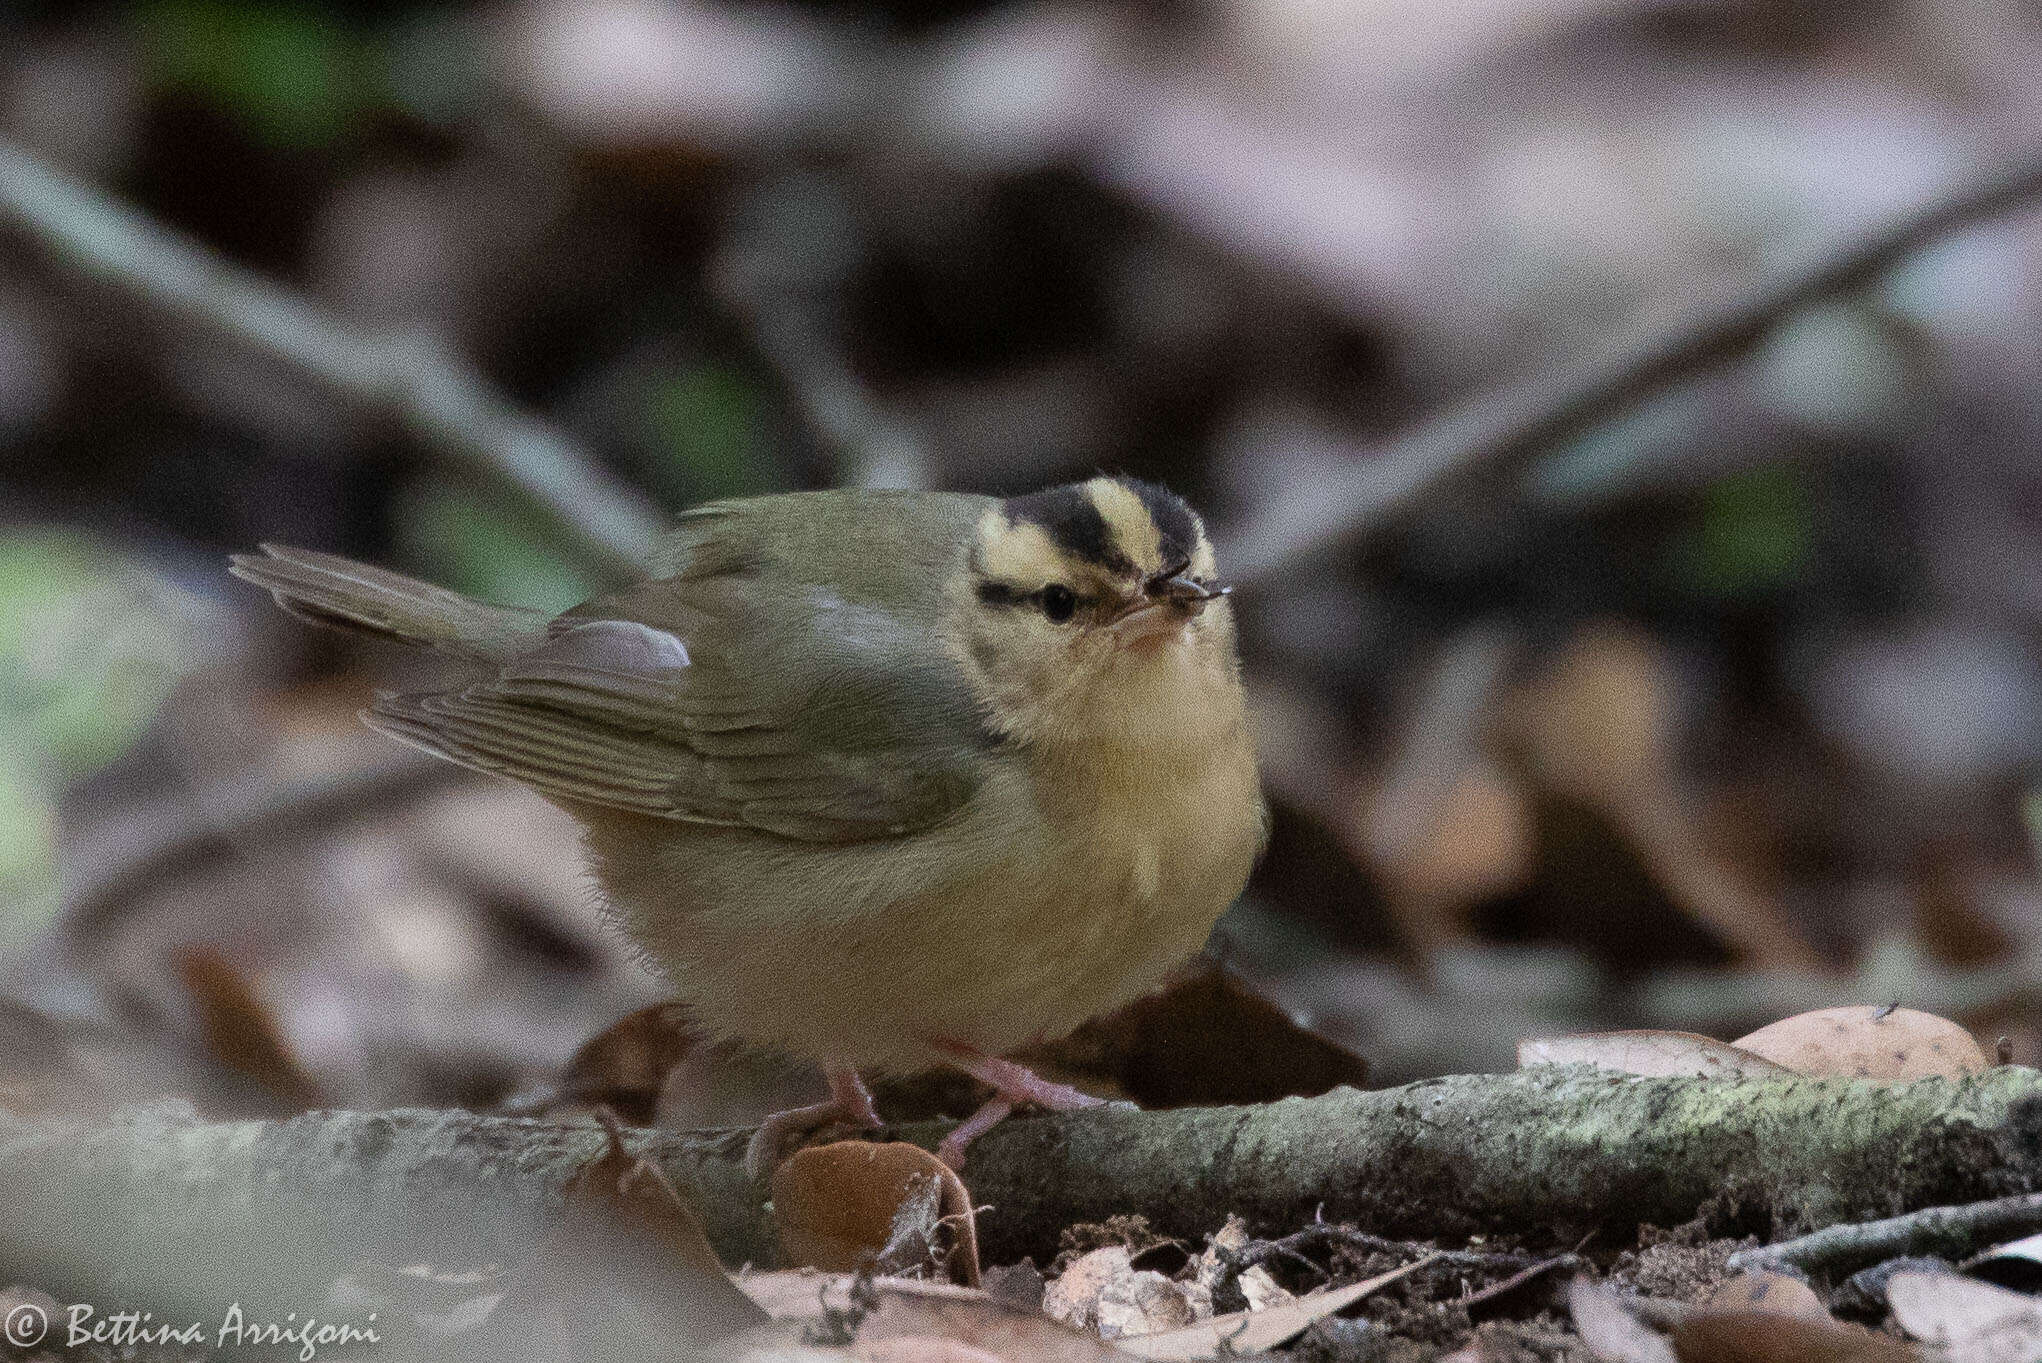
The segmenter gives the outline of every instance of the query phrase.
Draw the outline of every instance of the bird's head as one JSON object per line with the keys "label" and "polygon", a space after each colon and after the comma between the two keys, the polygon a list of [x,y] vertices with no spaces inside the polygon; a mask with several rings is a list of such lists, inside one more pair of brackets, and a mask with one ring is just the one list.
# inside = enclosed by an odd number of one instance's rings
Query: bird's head
{"label": "bird's head", "polygon": [[959,609],[963,660],[996,728],[1021,741],[1141,741],[1154,724],[1185,724],[1204,687],[1236,685],[1233,628],[1227,588],[1217,583],[1214,554],[1200,518],[1175,493],[1126,477],[1099,477],[1008,499],[988,510],[977,527]]}

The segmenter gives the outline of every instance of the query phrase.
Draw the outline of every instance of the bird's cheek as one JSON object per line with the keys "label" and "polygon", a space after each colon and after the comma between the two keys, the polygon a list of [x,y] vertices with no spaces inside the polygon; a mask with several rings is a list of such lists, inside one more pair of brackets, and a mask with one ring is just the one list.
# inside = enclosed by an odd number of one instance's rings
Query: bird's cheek
{"label": "bird's cheek", "polygon": [[1135,612],[1112,625],[1110,629],[1120,646],[1146,651],[1152,651],[1181,636],[1191,619],[1189,613],[1173,605],[1159,605]]}

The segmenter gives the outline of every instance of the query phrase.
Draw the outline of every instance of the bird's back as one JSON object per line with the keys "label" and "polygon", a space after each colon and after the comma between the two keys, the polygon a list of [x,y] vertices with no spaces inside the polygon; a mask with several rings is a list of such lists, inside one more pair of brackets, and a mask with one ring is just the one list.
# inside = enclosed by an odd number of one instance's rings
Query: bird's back
{"label": "bird's back", "polygon": [[991,498],[967,494],[868,490],[828,490],[714,502],[685,512],[651,555],[654,579],[700,580],[736,575],[783,586],[826,586],[850,600],[876,606],[902,605],[941,590],[966,552],[978,520],[996,504]]}

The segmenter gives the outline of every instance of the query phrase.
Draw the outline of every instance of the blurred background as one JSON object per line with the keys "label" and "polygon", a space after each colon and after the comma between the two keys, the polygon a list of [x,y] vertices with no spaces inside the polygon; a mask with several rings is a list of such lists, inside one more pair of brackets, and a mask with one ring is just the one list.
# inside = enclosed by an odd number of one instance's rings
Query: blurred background
{"label": "blurred background", "polygon": [[495,599],[562,609],[611,580],[658,515],[713,496],[840,484],[1017,492],[1111,468],[1167,482],[1268,563],[1238,597],[1275,839],[1213,949],[1266,994],[1369,1061],[1375,1082],[1509,1066],[1520,1035],[1627,1025],[1730,1036],[1805,1007],[1895,1002],[1957,1017],[2026,1062],[2042,1061],[2042,791],[2042,209],[1960,223],[1868,281],[1790,311],[1735,358],[1681,372],[1594,424],[1420,494],[1323,553],[1284,550],[1287,516],[1432,421],[1713,306],[2013,162],[2042,109],[2042,7],[1975,0],[1167,0],[908,3],[556,0],[516,4],[0,3],[0,974],[11,1103],[182,1094],[220,1112],[407,1102],[493,1104],[557,1073],[582,1042],[663,992],[601,924],[566,819],[527,793],[412,758],[354,723],[371,691],[445,677],[434,661],[308,629],[223,572],[225,554],[269,539],[363,557]]}

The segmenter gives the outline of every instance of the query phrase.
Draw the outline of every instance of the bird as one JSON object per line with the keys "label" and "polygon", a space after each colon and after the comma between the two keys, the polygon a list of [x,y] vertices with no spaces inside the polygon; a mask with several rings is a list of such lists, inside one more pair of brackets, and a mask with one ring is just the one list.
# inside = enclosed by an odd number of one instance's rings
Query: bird
{"label": "bird", "polygon": [[520,783],[574,816],[605,911],[671,985],[700,1036],[816,1062],[829,1082],[827,1101],[769,1116],[747,1146],[747,1169],[770,1171],[786,1146],[829,1126],[884,1127],[864,1077],[954,1067],[990,1086],[994,1095],[943,1139],[938,1157],[961,1168],[969,1143],[1023,1104],[1070,1111],[1102,1102],[1005,1058],[1138,998],[1203,946],[1216,919],[1240,895],[1268,834],[1248,723],[1231,602],[1202,519],[1175,493],[1133,477],[1104,475],[1017,496],[847,489],[784,493],[712,502],[681,513],[650,553],[647,578],[559,613],[489,603],[338,555],[277,545],[231,558],[231,570],[303,620],[435,650],[470,665],[472,677],[454,689],[378,696],[360,715],[373,729],[444,760]]}

